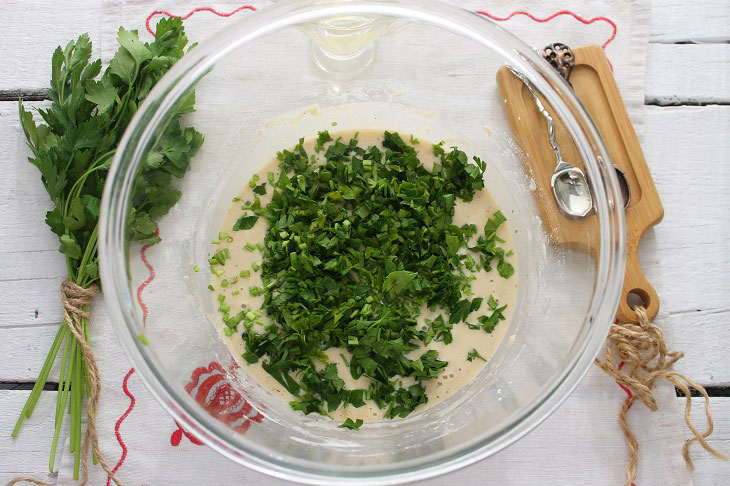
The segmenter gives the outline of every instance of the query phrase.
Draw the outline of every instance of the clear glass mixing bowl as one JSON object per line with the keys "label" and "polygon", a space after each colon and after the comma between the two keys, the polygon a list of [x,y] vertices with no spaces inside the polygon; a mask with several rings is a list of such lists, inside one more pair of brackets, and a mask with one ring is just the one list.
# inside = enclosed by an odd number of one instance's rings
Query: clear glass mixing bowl
{"label": "clear glass mixing bowl", "polygon": [[[623,275],[625,238],[620,190],[606,150],[592,122],[570,88],[535,51],[487,19],[440,1],[385,0],[377,1],[286,1],[241,19],[195,47],[160,81],[139,109],[122,140],[105,186],[100,233],[101,276],[108,309],[123,347],[152,393],[187,429],[210,446],[239,463],[276,476],[318,484],[351,483],[388,484],[429,477],[470,464],[509,445],[545,419],[576,386],[598,353],[616,310]],[[337,422],[293,412],[285,402],[266,391],[237,366],[215,328],[218,317],[209,293],[207,267],[196,273],[193,265],[205,262],[229,202],[256,169],[281,148],[331,126],[336,121],[339,129],[388,128],[436,141],[446,139],[488,162],[486,184],[514,227],[520,281],[514,314],[504,342],[480,374],[459,392],[430,409],[405,419],[372,424],[357,432],[337,428]],[[570,249],[549,241],[545,226],[561,222],[541,220],[521,157],[504,115],[495,80],[496,71],[507,64],[525,75],[558,115],[583,160],[572,161],[586,170],[594,200],[597,236],[593,248]],[[179,99],[195,88],[197,111],[183,120],[205,134],[205,142],[179,186],[183,194],[171,211],[158,222],[162,243],[142,250],[126,233],[135,182],[147,165],[147,153],[156,146]]]}

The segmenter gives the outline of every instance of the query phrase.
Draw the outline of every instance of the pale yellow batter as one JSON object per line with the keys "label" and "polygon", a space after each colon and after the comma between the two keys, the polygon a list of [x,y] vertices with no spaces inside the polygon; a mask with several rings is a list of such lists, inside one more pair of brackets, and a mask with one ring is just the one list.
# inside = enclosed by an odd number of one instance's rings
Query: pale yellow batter
{"label": "pale yellow batter", "polygon": [[[449,363],[438,379],[424,381],[428,402],[415,409],[415,414],[447,398],[473,379],[486,363],[480,360],[467,361],[467,354],[474,348],[487,360],[494,354],[509,325],[515,299],[518,280],[517,260],[514,256],[506,258],[517,270],[509,279],[502,278],[495,268],[489,272],[481,270],[475,274],[476,279],[470,284],[475,297],[483,297],[485,301],[479,313],[487,313],[486,300],[492,295],[501,306],[506,304],[505,318],[490,335],[481,329],[472,330],[463,323],[454,325],[452,332],[453,342],[448,345],[433,340],[425,349],[437,349],[440,359]],[[241,208],[242,203],[255,200],[252,190],[246,183],[226,214],[221,231],[229,234],[213,247],[212,252],[228,249],[230,256],[225,265],[225,273],[220,276],[212,275],[211,283],[215,290],[211,296],[216,300],[219,294],[223,295],[232,315],[243,309],[260,310],[265,296],[251,296],[248,289],[253,286],[263,287],[260,272],[253,269],[261,260],[262,254],[257,248],[253,251],[245,249],[246,244],[263,244],[268,225],[265,219],[260,217],[252,229],[243,231],[232,231],[233,224],[245,213]],[[459,226],[469,223],[474,224],[482,231],[487,219],[499,209],[487,191],[483,189],[475,194],[474,199],[467,203],[459,200],[455,208],[454,224]],[[229,347],[243,369],[247,369],[260,384],[288,402],[294,398],[257,363],[249,365],[240,355],[246,350],[239,331],[227,337],[223,332],[225,325],[221,320],[219,329]],[[330,414],[335,420],[356,419],[375,421],[383,419],[386,409],[380,409],[369,400],[364,406],[341,408]],[[350,358],[346,349],[332,348],[327,351],[331,363],[336,363],[339,375],[348,389],[367,388],[370,380],[364,376],[354,381],[340,355]],[[383,131],[357,131],[360,147],[377,146],[382,149]],[[422,163],[430,170],[435,160],[431,144],[422,141],[414,145]],[[500,246],[507,251],[513,248],[512,233],[508,220],[499,227],[497,235],[505,241]],[[260,183],[266,181],[270,171],[278,178],[278,160],[274,158],[257,172]],[[308,139],[303,145],[308,154],[316,154],[323,162],[324,150],[317,155],[314,150],[316,139]],[[330,132],[332,138],[349,141],[357,132]],[[433,318],[438,314],[423,307],[419,321]],[[271,187],[267,185],[267,194],[260,196],[262,208],[271,200]],[[425,351],[420,347],[408,357],[415,358]],[[239,276],[241,270],[250,271],[250,276],[245,278]],[[261,318],[265,326],[271,322],[264,313]],[[413,383],[413,378],[406,378],[402,380],[405,386]],[[225,278],[230,284],[223,289],[221,283]],[[255,325],[253,331],[264,332],[260,326]],[[405,141],[409,140],[408,135],[401,135]]]}

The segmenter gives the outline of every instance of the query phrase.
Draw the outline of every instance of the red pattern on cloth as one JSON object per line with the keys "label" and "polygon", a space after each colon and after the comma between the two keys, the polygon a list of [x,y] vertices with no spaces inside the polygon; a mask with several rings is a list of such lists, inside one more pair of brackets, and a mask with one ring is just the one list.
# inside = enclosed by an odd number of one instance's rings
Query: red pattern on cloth
{"label": "red pattern on cloth", "polygon": [[257,9],[250,5],[243,5],[229,12],[220,12],[213,8],[205,6],[195,8],[183,16],[176,15],[164,10],[158,10],[154,11],[147,17],[145,25],[147,30],[151,35],[155,36],[155,32],[151,29],[150,24],[152,18],[158,15],[165,15],[169,17],[179,17],[185,20],[189,18],[196,13],[202,11],[209,12],[221,17],[229,17],[243,10],[257,11]]}

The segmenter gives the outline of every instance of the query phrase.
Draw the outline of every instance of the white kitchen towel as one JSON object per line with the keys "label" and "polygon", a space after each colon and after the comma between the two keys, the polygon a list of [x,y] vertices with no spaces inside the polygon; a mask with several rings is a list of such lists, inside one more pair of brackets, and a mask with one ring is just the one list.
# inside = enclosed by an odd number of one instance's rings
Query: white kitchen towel
{"label": "white kitchen towel", "polygon": [[[146,389],[125,356],[113,332],[101,298],[93,306],[91,337],[101,371],[103,391],[96,419],[103,453],[126,485],[175,485],[288,484],[242,467],[217,454],[179,426]],[[628,453],[616,419],[625,394],[613,381],[594,366],[581,384],[555,413],[531,433],[507,449],[468,468],[425,483],[430,484],[532,484],[563,485],[567,483],[607,485],[623,484]],[[465,8],[482,12],[537,48],[557,40],[573,46],[590,43],[604,45],[633,122],[641,134],[645,58],[649,24],[648,1],[574,0],[536,3],[514,0],[495,2],[474,0],[456,2]],[[105,3],[101,44],[105,63],[116,50],[116,33],[119,25],[140,30],[142,39],[151,39],[146,26],[153,27],[161,15],[184,15],[189,38],[200,40],[234,19],[270,5],[269,1],[252,1],[249,5],[233,2],[153,1],[109,1]],[[691,484],[690,476],[679,454],[688,431],[684,430],[672,386],[661,384],[656,391],[660,409],[653,414],[637,403],[629,418],[639,441],[640,460],[638,485]],[[662,289],[651,238],[642,247],[643,266],[651,282]],[[58,485],[72,485],[72,456],[65,452],[60,463]],[[215,367],[202,367],[191,371],[193,386],[220,373]],[[108,478],[100,467],[91,467],[90,484],[94,486],[108,484]],[[158,247],[146,248],[146,256],[152,268],[160,255]],[[668,315],[660,314],[656,321],[670,334]],[[244,419],[246,426],[256,426],[256,415]]]}

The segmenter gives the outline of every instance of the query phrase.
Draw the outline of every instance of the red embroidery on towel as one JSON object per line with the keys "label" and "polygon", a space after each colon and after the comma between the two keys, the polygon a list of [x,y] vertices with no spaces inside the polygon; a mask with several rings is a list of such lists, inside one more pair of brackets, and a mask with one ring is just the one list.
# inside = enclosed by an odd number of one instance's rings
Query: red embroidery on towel
{"label": "red embroidery on towel", "polygon": [[575,13],[569,10],[560,10],[547,17],[542,18],[537,17],[530,13],[525,11],[515,11],[504,17],[500,17],[481,10],[476,12],[495,21],[507,21],[518,15],[524,15],[536,22],[543,23],[547,22],[559,16],[566,15],[571,16],[580,22],[586,25],[601,21],[608,23],[612,29],[612,35],[601,45],[605,49],[608,44],[614,40],[617,34],[617,26],[614,21],[604,16],[598,16],[590,19],[586,19]]}
{"label": "red embroidery on towel", "polygon": [[250,403],[226,380],[224,368],[218,362],[211,362],[209,366],[196,368],[191,375],[191,380],[185,387],[186,391],[213,416],[230,426],[239,433],[245,433],[250,427],[252,423],[261,423],[265,416],[258,411],[253,415],[249,414],[254,410]]}
{"label": "red embroidery on towel", "polygon": [[189,18],[196,13],[203,11],[209,12],[221,17],[229,17],[243,10],[257,11],[255,7],[250,5],[243,5],[229,12],[220,12],[211,7],[199,7],[195,8],[183,16],[175,15],[167,11],[159,10],[154,11],[147,17],[145,25],[148,32],[155,37],[155,33],[150,26],[150,23],[153,17],[157,15],[165,15],[169,17],[179,17],[185,20]]}
{"label": "red embroidery on towel", "polygon": [[194,436],[185,430],[183,428],[176,420],[175,425],[179,428],[173,432],[170,439],[171,446],[178,446],[180,443],[183,436],[189,439],[193,444],[198,445],[205,445]]}
{"label": "red embroidery on towel", "polygon": [[[137,288],[137,300],[143,313],[143,324],[146,325],[147,315],[148,317],[148,309],[141,296],[142,292],[155,278],[155,271],[153,267],[149,262],[146,255],[146,251],[155,244],[147,244],[142,247],[141,252],[141,260],[147,268],[149,272],[149,277]],[[155,233],[159,237],[159,227],[157,227]]]}
{"label": "red embroidery on towel", "polygon": [[[127,447],[121,436],[120,429],[122,423],[131,412],[135,405],[136,401],[135,397],[131,393],[128,388],[128,381],[132,374],[134,373],[135,369],[131,368],[124,377],[122,387],[124,392],[130,399],[130,405],[120,418],[117,421],[114,429],[116,438],[122,449],[122,454],[118,462],[112,470],[115,474],[125,461],[127,453]],[[107,486],[110,486],[111,478],[107,477]]]}
{"label": "red embroidery on towel", "polygon": [[[122,384],[123,391],[130,399],[130,404],[127,409],[117,421],[115,425],[115,435],[119,444],[122,448],[122,454],[118,462],[113,469],[112,472],[116,473],[123,464],[126,458],[128,449],[121,435],[120,430],[121,424],[129,415],[133,409],[136,403],[136,399],[131,393],[128,388],[128,380],[135,371],[132,367],[124,377]],[[143,312],[143,324],[146,324],[148,309],[142,298],[142,293],[146,286],[150,284],[155,278],[155,273],[154,269],[147,259],[146,252],[153,244],[143,245],[140,253],[141,259],[149,272],[149,277],[137,288],[137,300]],[[107,486],[110,486],[111,478],[107,477]],[[159,227],[156,227],[155,235],[159,235]]]}

